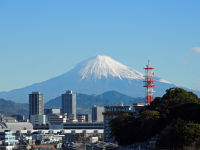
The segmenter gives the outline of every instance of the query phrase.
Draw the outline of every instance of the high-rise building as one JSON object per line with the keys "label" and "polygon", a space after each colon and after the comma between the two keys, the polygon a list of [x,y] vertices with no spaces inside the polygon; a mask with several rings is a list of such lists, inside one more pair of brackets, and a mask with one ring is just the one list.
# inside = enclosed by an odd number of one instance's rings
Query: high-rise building
{"label": "high-rise building", "polygon": [[76,94],[73,94],[72,91],[68,90],[65,94],[62,94],[62,114],[67,114],[67,118],[71,120],[75,120],[76,118]]}
{"label": "high-rise building", "polygon": [[29,94],[29,117],[32,115],[44,115],[44,95],[40,92],[31,92],[33,93]]}
{"label": "high-rise building", "polygon": [[46,124],[46,119],[44,113],[44,95],[40,92],[31,92],[33,93],[29,94],[29,117],[30,121],[34,126],[37,125]]}
{"label": "high-rise building", "polygon": [[95,105],[92,107],[92,122],[103,122],[103,114],[102,114],[104,111],[104,107],[100,107]]}

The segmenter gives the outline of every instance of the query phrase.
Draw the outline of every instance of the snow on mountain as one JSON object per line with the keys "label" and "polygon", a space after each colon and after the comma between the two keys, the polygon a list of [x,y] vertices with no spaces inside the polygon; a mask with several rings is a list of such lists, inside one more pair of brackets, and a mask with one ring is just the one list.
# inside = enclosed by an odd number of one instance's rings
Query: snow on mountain
{"label": "snow on mountain", "polygon": [[[41,91],[44,95],[45,101],[47,101],[56,97],[57,97],[69,89],[79,93],[92,94],[99,94],[108,91],[114,90],[127,95],[134,97],[144,97],[144,88],[143,86],[144,74],[137,71],[118,62],[107,56],[99,55],[93,57],[81,62],[77,65],[71,70],[61,75],[51,79],[38,83],[22,88],[13,90],[8,92],[0,92],[0,98],[3,98],[15,101],[15,102],[28,103],[28,95],[33,91]],[[155,77],[155,83],[156,87],[155,88],[155,92],[154,96],[162,96],[165,92],[166,89],[170,88],[175,86],[175,85],[158,77]],[[195,92],[200,96],[200,92]]]}
{"label": "snow on mountain", "polygon": [[96,56],[80,64],[82,68],[80,69],[81,79],[100,79],[103,77],[107,78],[110,77],[116,77],[122,80],[123,78],[130,79],[143,79],[144,77],[145,76],[141,73],[135,70],[120,63],[107,56],[99,55]]}
{"label": "snow on mountain", "polygon": [[167,83],[168,84],[172,84],[172,83],[163,79],[159,79],[159,82]]}

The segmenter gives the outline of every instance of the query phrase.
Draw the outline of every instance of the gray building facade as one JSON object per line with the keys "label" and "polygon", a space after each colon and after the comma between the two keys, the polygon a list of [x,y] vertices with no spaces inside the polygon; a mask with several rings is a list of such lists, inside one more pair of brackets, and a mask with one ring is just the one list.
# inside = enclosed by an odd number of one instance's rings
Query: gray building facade
{"label": "gray building facade", "polygon": [[31,115],[44,115],[44,95],[40,92],[31,92],[33,93],[29,94],[29,119]]}
{"label": "gray building facade", "polygon": [[124,113],[131,113],[131,106],[104,106],[105,110],[104,114],[103,112],[104,118],[104,142],[113,142],[111,143],[115,142],[115,140],[112,136],[111,138],[111,132],[110,121],[115,118],[123,114]]}
{"label": "gray building facade", "polygon": [[65,92],[67,93],[62,94],[62,114],[68,113],[67,114],[67,118],[71,120],[77,119],[76,118],[76,94],[73,94],[72,91],[68,90],[68,91]]}
{"label": "gray building facade", "polygon": [[103,122],[103,114],[102,114],[104,111],[104,107],[100,107],[95,105],[92,107],[92,122]]}

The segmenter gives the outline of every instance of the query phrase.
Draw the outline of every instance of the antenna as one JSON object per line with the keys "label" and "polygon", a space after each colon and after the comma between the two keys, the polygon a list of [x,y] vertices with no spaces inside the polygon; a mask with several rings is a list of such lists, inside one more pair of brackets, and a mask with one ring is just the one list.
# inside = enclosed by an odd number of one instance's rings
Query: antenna
{"label": "antenna", "polygon": [[153,68],[150,66],[150,62],[148,59],[148,65],[145,65],[148,67],[144,68],[145,70],[145,78],[144,82],[145,92],[146,96],[145,94],[145,102],[147,105],[151,103],[153,100],[153,87],[155,87],[153,78],[155,75],[155,73],[151,71],[155,68]]}

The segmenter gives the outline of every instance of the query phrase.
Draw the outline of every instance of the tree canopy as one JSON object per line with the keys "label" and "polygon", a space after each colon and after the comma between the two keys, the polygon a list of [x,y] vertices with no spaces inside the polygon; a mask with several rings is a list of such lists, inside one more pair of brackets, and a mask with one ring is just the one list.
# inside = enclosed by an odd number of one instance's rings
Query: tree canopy
{"label": "tree canopy", "polygon": [[[141,112],[137,118],[129,114],[125,114],[116,118],[111,121],[112,136],[117,140],[120,145],[126,145],[133,144],[139,142],[144,142],[157,134],[161,134],[161,139],[160,137],[159,145],[165,144],[165,146],[172,147],[195,146],[199,145],[200,137],[200,100],[196,94],[192,93],[180,88],[174,87],[176,88],[171,88],[167,90],[163,97],[158,97],[154,99],[154,101]],[[161,131],[167,131],[167,134],[163,135],[162,136]]]}

